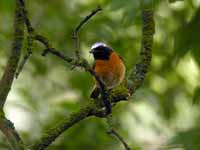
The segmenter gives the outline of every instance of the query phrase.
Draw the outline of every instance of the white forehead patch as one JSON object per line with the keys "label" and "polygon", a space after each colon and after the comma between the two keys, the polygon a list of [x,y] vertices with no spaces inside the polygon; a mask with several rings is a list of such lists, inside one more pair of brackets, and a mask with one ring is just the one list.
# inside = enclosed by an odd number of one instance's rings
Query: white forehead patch
{"label": "white forehead patch", "polygon": [[91,47],[91,50],[96,48],[100,46],[106,47],[107,45],[105,43],[99,42],[94,43]]}

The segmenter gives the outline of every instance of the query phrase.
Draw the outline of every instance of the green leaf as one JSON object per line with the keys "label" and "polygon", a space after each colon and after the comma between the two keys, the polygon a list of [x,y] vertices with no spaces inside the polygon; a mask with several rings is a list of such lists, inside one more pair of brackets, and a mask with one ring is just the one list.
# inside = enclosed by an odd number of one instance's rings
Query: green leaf
{"label": "green leaf", "polygon": [[200,65],[200,58],[196,56],[200,56],[200,52],[198,51],[200,46],[200,36],[199,32],[200,22],[200,7],[199,7],[196,12],[194,16],[191,20],[191,21],[187,23],[183,23],[182,27],[177,31],[175,38],[174,49],[175,49],[174,53],[175,52],[176,57],[178,60],[184,56],[187,52],[192,51],[193,55],[194,53],[195,58]]}

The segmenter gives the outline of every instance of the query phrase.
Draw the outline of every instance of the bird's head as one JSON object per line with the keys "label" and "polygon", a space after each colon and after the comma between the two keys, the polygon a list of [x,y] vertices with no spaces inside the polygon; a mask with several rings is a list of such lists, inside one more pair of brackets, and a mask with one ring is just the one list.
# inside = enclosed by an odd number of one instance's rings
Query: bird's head
{"label": "bird's head", "polygon": [[98,43],[95,43],[92,45],[90,53],[92,53],[96,61],[97,60],[108,60],[110,56],[113,51],[112,49],[108,47],[105,43],[100,42],[96,42]]}

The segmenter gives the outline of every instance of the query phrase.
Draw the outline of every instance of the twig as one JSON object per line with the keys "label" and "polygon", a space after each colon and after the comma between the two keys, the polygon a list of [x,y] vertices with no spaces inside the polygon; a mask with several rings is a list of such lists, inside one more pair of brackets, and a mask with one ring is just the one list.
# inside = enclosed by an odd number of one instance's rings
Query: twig
{"label": "twig", "polygon": [[131,150],[131,149],[126,142],[119,133],[115,130],[113,126],[112,115],[108,115],[106,119],[107,119],[107,123],[109,127],[109,131],[108,129],[107,133],[114,136],[115,138],[116,136],[116,139],[120,141],[123,145],[125,149],[126,150]]}
{"label": "twig", "polygon": [[39,34],[36,34],[34,37],[34,39],[38,41],[44,45],[46,49],[43,51],[42,56],[46,56],[49,52],[50,53],[60,58],[69,63],[73,63],[72,62],[74,59],[62,54],[62,53],[57,50],[51,46],[51,45],[48,39],[45,37]]}
{"label": "twig", "polygon": [[125,149],[126,150],[131,150],[131,149],[125,141],[120,135],[113,127],[109,132],[108,130],[108,134],[115,136],[123,145]]}
{"label": "twig", "polygon": [[18,0],[20,1],[20,5],[22,6],[23,15],[25,24],[26,24],[27,30],[29,34],[33,33],[34,32],[34,28],[32,26],[30,21],[28,17],[28,10],[27,12],[24,0]]}
{"label": "twig", "polygon": [[31,36],[29,35],[28,34],[27,41],[27,50],[25,55],[23,59],[19,65],[18,70],[16,72],[15,77],[18,78],[19,74],[20,74],[24,67],[24,66],[29,58],[32,54],[32,50],[33,40]]}
{"label": "twig", "polygon": [[20,4],[22,8],[22,11],[24,19],[24,23],[25,23],[28,34],[27,37],[27,49],[26,53],[23,58],[23,59],[19,65],[18,70],[16,72],[15,77],[18,78],[19,74],[20,74],[29,58],[32,54],[33,37],[34,32],[34,28],[32,26],[30,21],[28,17],[28,12],[27,12],[24,0],[19,0]]}
{"label": "twig", "polygon": [[83,19],[75,29],[73,34],[73,38],[75,41],[75,45],[76,51],[75,51],[77,59],[81,58],[80,57],[80,43],[79,36],[79,32],[83,25],[87,23],[95,14],[102,10],[103,9],[99,6],[97,6],[97,8],[92,11],[91,12],[90,14]]}
{"label": "twig", "polygon": [[103,9],[99,6],[96,6],[98,7],[94,10],[80,22],[80,23],[75,29],[76,34],[86,22],[87,23],[90,18],[94,16],[97,12],[101,11]]}

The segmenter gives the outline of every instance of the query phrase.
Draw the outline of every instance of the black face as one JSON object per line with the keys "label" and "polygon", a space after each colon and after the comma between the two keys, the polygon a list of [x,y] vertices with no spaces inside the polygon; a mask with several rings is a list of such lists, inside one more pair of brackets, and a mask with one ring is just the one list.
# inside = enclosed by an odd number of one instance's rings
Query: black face
{"label": "black face", "polygon": [[108,60],[112,52],[112,49],[109,48],[104,46],[98,46],[100,47],[96,47],[95,49],[92,49],[91,53],[92,53],[96,61],[97,60]]}

